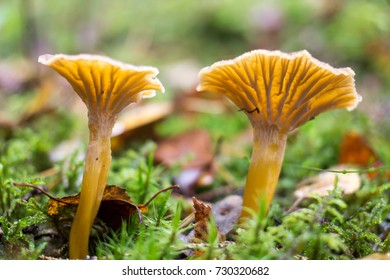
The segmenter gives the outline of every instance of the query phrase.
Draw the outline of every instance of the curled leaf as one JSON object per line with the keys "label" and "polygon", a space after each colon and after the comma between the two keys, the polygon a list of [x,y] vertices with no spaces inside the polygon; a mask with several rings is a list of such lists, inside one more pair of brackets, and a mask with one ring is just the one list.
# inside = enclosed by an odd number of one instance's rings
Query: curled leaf
{"label": "curled leaf", "polygon": [[[120,228],[122,222],[128,220],[136,214],[141,222],[142,220],[142,213],[147,212],[149,203],[160,193],[171,189],[178,188],[178,186],[176,185],[165,188],[155,194],[144,204],[134,204],[125,189],[115,185],[107,185],[105,189],[100,207],[98,213],[97,218],[103,221],[106,225],[115,230]],[[53,196],[36,185],[23,183],[23,184],[14,183],[15,186],[22,186],[31,187],[41,192],[50,198],[47,209],[47,214],[55,219],[60,220],[64,218],[67,218],[73,215],[79,203],[80,198],[80,194],[59,198]]]}

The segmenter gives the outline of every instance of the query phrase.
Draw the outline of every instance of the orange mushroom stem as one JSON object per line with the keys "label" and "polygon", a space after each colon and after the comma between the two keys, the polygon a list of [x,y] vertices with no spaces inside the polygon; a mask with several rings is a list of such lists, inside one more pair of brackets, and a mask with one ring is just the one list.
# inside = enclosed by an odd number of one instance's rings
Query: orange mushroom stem
{"label": "orange mushroom stem", "polygon": [[242,111],[247,115],[253,128],[253,149],[244,192],[241,220],[249,218],[256,214],[265,217],[273,199],[281,170],[288,133],[323,112],[333,109],[341,108],[354,109],[361,100],[360,96],[356,93],[354,82],[354,72],[349,68],[334,68],[313,58],[307,51],[303,51],[292,53],[285,53],[278,51],[256,50],[244,54],[232,60],[221,61],[200,70],[200,84],[197,91],[210,91],[224,95],[229,99]]}
{"label": "orange mushroom stem", "polygon": [[85,259],[88,254],[88,242],[91,229],[99,209],[106,184],[111,162],[111,145],[110,140],[112,129],[119,113],[122,109],[131,103],[138,102],[141,98],[154,96],[156,91],[165,92],[159,80],[155,78],[158,73],[157,69],[153,67],[142,66],[138,67],[120,62],[103,56],[93,55],[44,55],[40,56],[38,62],[47,65],[56,71],[66,79],[87,106],[88,112],[89,141],[85,158],[84,171],[79,204],[71,227],[69,245],[69,255],[71,259]]}

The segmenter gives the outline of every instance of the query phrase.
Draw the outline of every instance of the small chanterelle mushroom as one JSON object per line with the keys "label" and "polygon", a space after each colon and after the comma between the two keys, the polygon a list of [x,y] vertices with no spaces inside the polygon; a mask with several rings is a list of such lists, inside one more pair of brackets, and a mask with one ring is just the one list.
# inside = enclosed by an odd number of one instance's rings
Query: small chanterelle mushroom
{"label": "small chanterelle mushroom", "polygon": [[306,50],[292,53],[285,53],[278,51],[254,50],[231,60],[217,62],[209,67],[203,68],[200,72],[200,84],[196,90],[201,91],[209,91],[222,94],[232,101],[237,107],[247,115],[253,127],[254,141],[252,156],[243,197],[243,207],[241,219],[250,217],[254,214],[265,216],[273,198],[281,169],[288,133],[321,113],[332,109],[341,108],[354,109],[361,100],[355,89],[354,80],[354,72],[349,68],[341,68],[337,69],[315,59]]}
{"label": "small chanterelle mushroom", "polygon": [[106,183],[111,162],[111,149],[110,136],[119,112],[128,105],[146,97],[153,97],[156,91],[164,92],[164,88],[156,76],[159,72],[155,67],[129,65],[103,56],[82,54],[78,55],[46,55],[39,56],[39,62],[48,66],[55,70],[67,80],[86,105],[88,110],[89,142],[86,153],[84,171],[79,204],[71,227],[69,256],[73,259],[84,259],[88,253],[88,242],[91,228],[98,211]]}

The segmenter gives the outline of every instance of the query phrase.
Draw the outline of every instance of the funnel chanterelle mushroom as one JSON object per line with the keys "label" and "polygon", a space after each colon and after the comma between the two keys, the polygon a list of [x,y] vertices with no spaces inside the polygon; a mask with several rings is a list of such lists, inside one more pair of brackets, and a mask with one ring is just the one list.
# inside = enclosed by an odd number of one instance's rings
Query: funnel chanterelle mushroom
{"label": "funnel chanterelle mushroom", "polygon": [[203,68],[200,72],[200,84],[197,91],[208,91],[223,94],[247,115],[253,127],[254,139],[254,145],[244,193],[242,218],[246,218],[262,210],[262,216],[266,215],[274,195],[283,160],[287,134],[322,112],[338,108],[354,109],[361,100],[355,89],[354,82],[354,72],[349,68],[334,68],[313,58],[306,50],[293,53],[285,53],[278,51],[254,50],[231,60],[217,62],[211,66]]}
{"label": "funnel chanterelle mushroom", "polygon": [[83,55],[45,55],[39,57],[39,62],[48,66],[55,70],[67,80],[86,105],[88,110],[89,142],[86,154],[80,200],[70,232],[70,259],[84,259],[88,253],[88,241],[91,228],[98,211],[106,183],[111,161],[111,149],[110,136],[118,114],[122,109],[131,103],[138,101],[142,98],[155,96],[155,91],[165,92],[163,86],[156,77],[158,71],[155,67],[129,65],[103,56],[82,54]]}

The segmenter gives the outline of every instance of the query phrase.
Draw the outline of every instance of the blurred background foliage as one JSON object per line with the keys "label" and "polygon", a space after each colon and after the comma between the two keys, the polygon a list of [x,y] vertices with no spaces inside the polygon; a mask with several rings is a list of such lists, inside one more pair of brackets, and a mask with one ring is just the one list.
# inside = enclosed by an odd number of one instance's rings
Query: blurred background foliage
{"label": "blurred background foliage", "polygon": [[41,53],[68,53],[97,52],[135,63],[166,62],[190,57],[200,59],[205,63],[237,55],[254,48],[280,49],[287,52],[305,49],[321,59],[341,65],[348,61],[365,64],[371,61],[378,61],[379,57],[389,59],[388,49],[390,33],[390,5],[388,0],[299,0],[295,1],[281,0],[272,1],[264,0],[201,0],[197,1],[155,0],[138,1],[134,0],[115,0],[111,1],[97,0],[76,1],[14,0],[0,3],[1,57],[5,58],[23,55],[33,59]]}
{"label": "blurred background foliage", "polygon": [[[76,1],[14,0],[0,2],[0,61],[6,61],[25,58],[37,69],[41,69],[36,63],[38,55],[46,53],[99,53],[133,64],[151,64],[159,68],[181,62],[189,62],[197,70],[218,60],[232,58],[250,50],[259,48],[278,49],[288,52],[306,49],[315,57],[336,67],[349,66],[355,70],[359,93],[363,96],[380,103],[385,99],[384,109],[368,112],[379,119],[383,119],[383,112],[390,107],[389,102],[382,94],[388,95],[390,68],[390,0],[298,0],[294,1],[282,0],[271,1],[265,0],[201,0],[197,1],[157,0],[115,0],[111,1],[97,0]],[[177,78],[161,78],[168,89],[172,83],[187,79],[193,84],[197,83],[182,71]]]}

